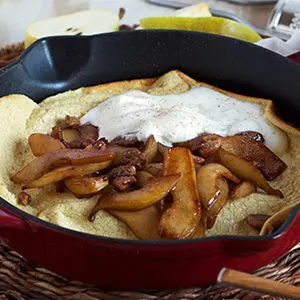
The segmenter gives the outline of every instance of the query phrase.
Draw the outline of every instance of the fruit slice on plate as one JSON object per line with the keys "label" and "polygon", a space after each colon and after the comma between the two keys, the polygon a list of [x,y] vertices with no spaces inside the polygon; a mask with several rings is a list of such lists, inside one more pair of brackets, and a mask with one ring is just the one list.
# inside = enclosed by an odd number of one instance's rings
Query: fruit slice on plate
{"label": "fruit slice on plate", "polygon": [[27,27],[25,39],[25,47],[27,47],[35,41],[40,38],[51,36],[72,35],[91,35],[108,32],[114,31],[118,30],[119,26],[119,16],[116,14],[108,11],[98,10],[87,10],[59,16],[51,18],[39,20],[31,24]]}
{"label": "fruit slice on plate", "polygon": [[186,30],[204,32],[222,35],[230,37],[235,38],[249,42],[256,42],[262,39],[256,32],[244,25],[235,21],[229,19],[218,17],[201,17],[197,18],[191,17],[180,17],[168,16],[166,17],[154,17],[144,18],[140,20],[141,27],[144,29],[169,29]]}
{"label": "fruit slice on plate", "polygon": [[193,5],[177,10],[173,13],[172,12],[172,16],[183,17],[211,17],[212,15],[207,4],[205,3],[199,3],[194,5]]}

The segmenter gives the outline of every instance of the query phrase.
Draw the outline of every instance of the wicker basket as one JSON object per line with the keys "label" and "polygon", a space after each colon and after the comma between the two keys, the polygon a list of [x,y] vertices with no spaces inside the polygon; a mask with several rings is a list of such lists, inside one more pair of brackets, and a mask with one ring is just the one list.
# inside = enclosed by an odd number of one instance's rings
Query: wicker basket
{"label": "wicker basket", "polygon": [[[48,299],[71,299],[94,300],[98,299],[105,300],[123,299],[156,300],[164,300],[213,299],[241,299],[245,300],[264,299],[282,299],[243,290],[219,285],[215,285],[204,288],[197,288],[172,291],[168,290],[146,291],[137,291],[127,292],[102,290],[93,286],[62,277],[47,270],[41,268],[27,261],[16,252],[4,245],[0,245],[0,300],[9,299],[21,300],[26,299],[37,299],[41,300]],[[300,285],[300,248],[297,247],[272,263],[261,268],[253,274],[285,283],[296,285]],[[0,48],[0,68],[5,66],[18,58],[24,49],[24,44],[20,43]]]}

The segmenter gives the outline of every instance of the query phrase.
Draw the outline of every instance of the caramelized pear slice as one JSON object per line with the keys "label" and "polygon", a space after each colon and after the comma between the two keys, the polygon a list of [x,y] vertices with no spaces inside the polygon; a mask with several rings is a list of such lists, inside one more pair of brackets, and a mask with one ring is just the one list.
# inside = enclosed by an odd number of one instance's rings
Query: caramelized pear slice
{"label": "caramelized pear slice", "polygon": [[80,176],[72,177],[64,179],[64,183],[69,190],[71,192],[76,195],[84,196],[85,195],[90,196],[94,194],[96,194],[108,185],[108,176],[104,175],[102,176],[93,177],[85,176]]}
{"label": "caramelized pear slice", "polygon": [[80,132],[76,129],[78,128],[63,128],[61,132],[62,136],[62,140],[68,148],[69,147],[80,147],[80,141],[81,137]]}
{"label": "caramelized pear slice", "polygon": [[227,151],[249,162],[260,170],[263,175],[268,181],[272,181],[282,173],[287,167],[287,166],[284,162],[262,143],[246,135],[237,135],[228,137],[222,139],[222,148]]}
{"label": "caramelized pear slice", "polygon": [[206,225],[205,227],[206,221],[204,219],[206,218],[201,218],[199,223],[195,230],[193,238],[201,238],[206,236],[205,233]]}
{"label": "caramelized pear slice", "polygon": [[66,147],[57,139],[56,139],[50,135],[46,134],[34,133],[29,136],[28,141],[31,149],[34,156],[40,156],[46,153],[56,150],[60,149],[64,149]]}
{"label": "caramelized pear slice", "polygon": [[75,176],[84,176],[90,174],[92,174],[105,168],[109,166],[111,162],[111,160],[107,161],[77,166],[66,166],[57,168],[45,174],[41,177],[34,181],[28,183],[23,186],[24,189],[31,188],[36,188],[44,186],[53,183],[58,182],[67,178]]}
{"label": "caramelized pear slice", "polygon": [[161,235],[164,237],[172,239],[184,239],[193,236],[195,230],[199,223],[200,217],[200,203],[197,189],[195,167],[192,155],[189,149],[185,148],[181,148],[172,148],[164,152],[164,175],[180,173],[181,175],[176,187],[171,193],[173,197],[173,201],[170,207],[162,215],[159,226]]}
{"label": "caramelized pear slice", "polygon": [[161,238],[159,234],[158,228],[159,220],[159,212],[155,204],[148,207],[138,211],[129,212],[131,211],[125,211],[109,210],[109,212],[127,225],[139,239],[144,240],[160,240]]}
{"label": "caramelized pear slice", "polygon": [[218,187],[218,191],[214,198],[209,202],[211,202],[211,206],[207,209],[206,226],[208,229],[212,228],[215,223],[217,217],[219,213],[226,203],[228,199],[229,192],[229,188],[228,183],[225,178],[216,178],[216,186]]}
{"label": "caramelized pear slice", "polygon": [[[193,159],[195,164],[200,164],[204,163],[205,159],[200,156],[196,155],[194,155],[192,153]],[[168,147],[160,143],[156,143],[158,144],[158,152],[163,155],[164,152],[170,149],[170,147]],[[183,142],[181,143],[175,143],[178,144],[176,147],[184,147],[184,145],[189,145],[188,143],[190,142]],[[181,145],[183,146],[180,146]]]}
{"label": "caramelized pear slice", "polygon": [[158,142],[157,145],[158,143],[158,151],[163,155],[165,151],[169,150],[171,148],[169,147],[164,145]]}
{"label": "caramelized pear slice", "polygon": [[149,163],[151,164],[147,164],[143,166],[143,169],[154,176],[158,176],[162,174],[163,168],[163,163]]}
{"label": "caramelized pear slice", "polygon": [[148,139],[147,141],[144,149],[143,152],[145,156],[145,160],[146,164],[151,163],[155,157],[158,151],[158,145],[153,135],[151,135]]}
{"label": "caramelized pear slice", "polygon": [[257,168],[250,163],[243,159],[225,150],[221,147],[218,152],[219,158],[222,164],[226,167],[232,172],[242,179],[253,182],[255,185],[263,190],[268,194],[278,196],[282,198],[283,196],[282,192],[271,187],[266,180],[258,168]]}
{"label": "caramelized pear slice", "polygon": [[297,202],[293,204],[283,208],[283,209],[276,213],[266,220],[266,222],[264,223],[262,228],[260,232],[260,235],[264,235],[273,233],[275,231],[284,224],[284,223],[287,219],[291,211],[295,206],[299,205],[299,202]]}
{"label": "caramelized pear slice", "polygon": [[136,177],[137,182],[136,183],[139,187],[143,187],[144,186],[148,183],[151,178],[153,178],[153,175],[146,171],[142,170],[142,171],[137,172]]}
{"label": "caramelized pear slice", "polygon": [[59,149],[45,154],[35,159],[27,165],[11,178],[13,182],[19,184],[24,184],[29,183],[39,178],[44,174],[49,172],[57,167],[67,165],[81,165],[100,162],[109,161],[113,159],[114,155],[113,153],[104,152],[99,150],[92,150],[70,149]]}
{"label": "caramelized pear slice", "polygon": [[256,187],[252,182],[248,181],[244,181],[234,187],[230,194],[230,196],[232,200],[236,200],[241,198],[249,196],[251,194],[256,192]]}
{"label": "caramelized pear slice", "polygon": [[143,209],[159,201],[166,196],[169,192],[175,185],[179,179],[180,175],[176,174],[172,175],[158,177],[154,178],[148,181],[147,185],[138,190],[132,191],[133,192],[121,193],[117,192],[103,195],[100,199],[99,203],[95,209],[97,211],[101,209],[112,209],[124,211],[133,211]]}
{"label": "caramelized pear slice", "polygon": [[83,124],[85,125],[75,126],[75,125],[70,127],[62,128],[56,127],[52,133],[55,137],[59,139],[67,148],[77,149],[84,148],[91,144],[95,143],[98,139],[99,133],[98,127],[95,126],[90,124]]}
{"label": "caramelized pear slice", "polygon": [[200,200],[207,212],[207,227],[210,228],[212,227],[214,223],[216,218],[220,211],[224,206],[228,198],[229,193],[229,189],[228,184],[225,178],[227,178],[236,183],[240,183],[240,179],[230,172],[227,168],[220,164],[214,163],[210,163],[200,168],[197,174],[197,184]]}

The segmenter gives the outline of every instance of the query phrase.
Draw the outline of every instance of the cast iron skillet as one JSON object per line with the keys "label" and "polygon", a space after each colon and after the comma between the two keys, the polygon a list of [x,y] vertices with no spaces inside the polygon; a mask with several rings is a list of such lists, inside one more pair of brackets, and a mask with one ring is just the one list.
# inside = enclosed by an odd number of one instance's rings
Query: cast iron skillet
{"label": "cast iron skillet", "polygon": [[[18,61],[0,71],[0,96],[15,93],[22,93],[39,102],[46,97],[66,90],[120,80],[153,77],[174,69],[179,69],[194,78],[237,93],[273,99],[280,115],[287,121],[299,127],[300,96],[300,67],[290,61],[260,47],[234,39],[202,33],[178,31],[143,31],[119,32],[88,37],[62,37],[42,39],[28,48]],[[300,241],[300,225],[299,206],[293,209],[288,219],[282,227],[271,235],[259,237],[221,236],[195,240],[177,241],[132,241],[94,236],[62,228],[36,218],[23,212],[1,198],[0,203],[0,236],[3,241],[30,260],[63,275],[102,286],[114,288],[169,288],[198,286],[214,282],[218,273],[223,266],[246,271],[252,271],[284,253]]]}

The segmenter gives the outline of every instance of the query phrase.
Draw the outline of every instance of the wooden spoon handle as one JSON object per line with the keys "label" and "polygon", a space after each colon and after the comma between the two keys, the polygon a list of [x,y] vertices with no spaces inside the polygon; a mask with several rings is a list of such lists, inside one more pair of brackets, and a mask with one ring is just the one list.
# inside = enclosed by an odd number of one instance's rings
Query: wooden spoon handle
{"label": "wooden spoon handle", "polygon": [[298,287],[286,284],[263,278],[246,273],[230,269],[223,268],[218,275],[217,282],[224,283],[236,286],[242,288],[263,293],[272,294],[270,295],[285,297],[285,298],[300,299],[300,287]]}

